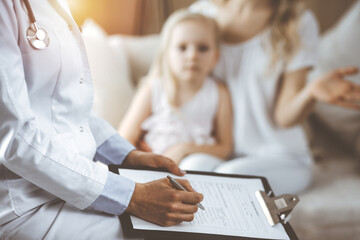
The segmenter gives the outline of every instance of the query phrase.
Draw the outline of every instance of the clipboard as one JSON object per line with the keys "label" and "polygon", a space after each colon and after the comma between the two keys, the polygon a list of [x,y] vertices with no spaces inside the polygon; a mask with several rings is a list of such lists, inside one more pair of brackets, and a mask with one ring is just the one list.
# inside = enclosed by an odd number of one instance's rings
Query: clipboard
{"label": "clipboard", "polygon": [[[184,240],[186,239],[197,240],[252,240],[256,239],[263,240],[270,240],[268,239],[259,238],[241,237],[242,236],[237,237],[217,234],[196,233],[192,233],[172,231],[146,230],[134,229],[132,222],[130,218],[129,214],[125,213],[119,216],[119,217],[125,236],[134,237],[144,238],[146,240]],[[271,193],[268,197],[274,197],[272,190],[266,178],[259,176],[240,175],[234,174],[223,174],[210,172],[192,171],[187,171],[188,174],[192,174],[201,175],[232,178],[255,179],[260,179],[266,193]],[[280,223],[284,228],[286,233],[291,240],[299,240],[295,233],[289,222],[285,223],[281,222]],[[109,165],[109,170],[115,174],[119,174],[119,169],[124,168],[119,165]],[[123,169],[146,170],[156,171],[163,172],[167,172],[163,170],[156,170],[148,168],[137,169],[135,168],[125,168]]]}

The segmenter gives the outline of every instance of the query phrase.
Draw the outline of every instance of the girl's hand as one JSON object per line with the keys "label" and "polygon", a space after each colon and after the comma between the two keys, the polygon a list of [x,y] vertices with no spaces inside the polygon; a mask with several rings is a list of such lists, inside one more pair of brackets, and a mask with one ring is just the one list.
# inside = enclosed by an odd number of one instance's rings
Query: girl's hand
{"label": "girl's hand", "polygon": [[191,150],[191,144],[189,143],[182,143],[173,146],[167,149],[163,154],[165,156],[171,159],[177,164],[179,164],[183,158],[187,156],[189,153],[190,148]]}
{"label": "girl's hand", "polygon": [[358,85],[346,80],[344,77],[349,75],[353,75],[358,73],[358,68],[354,67],[349,67],[345,68],[340,68],[333,71],[317,79],[312,85],[310,89],[311,95],[317,100],[332,104],[337,105],[344,107],[353,109],[360,110],[360,85]]}

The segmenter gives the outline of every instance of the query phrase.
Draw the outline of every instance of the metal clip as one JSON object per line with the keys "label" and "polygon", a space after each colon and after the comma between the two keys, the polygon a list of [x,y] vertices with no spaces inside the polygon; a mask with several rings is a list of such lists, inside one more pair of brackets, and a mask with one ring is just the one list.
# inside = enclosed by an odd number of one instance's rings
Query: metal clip
{"label": "metal clip", "polygon": [[271,193],[267,194],[263,191],[256,191],[255,194],[262,209],[270,225],[273,226],[280,222],[286,224],[290,218],[290,213],[298,202],[300,201],[297,195],[285,194],[275,197],[270,197]]}

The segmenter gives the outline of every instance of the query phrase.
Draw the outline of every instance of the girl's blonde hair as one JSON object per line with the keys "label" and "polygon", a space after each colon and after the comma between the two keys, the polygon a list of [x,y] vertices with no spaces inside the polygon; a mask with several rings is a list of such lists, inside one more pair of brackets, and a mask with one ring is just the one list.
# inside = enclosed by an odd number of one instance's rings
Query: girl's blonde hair
{"label": "girl's blonde hair", "polygon": [[[271,50],[271,54],[270,67],[275,67],[275,66],[279,60],[284,60],[286,64],[289,62],[299,48],[300,46],[300,39],[298,31],[299,20],[305,9],[303,0],[270,0],[270,3],[273,10],[273,14],[270,21],[270,29]],[[212,1],[218,4],[224,4],[230,0],[214,0]]]}
{"label": "girl's blonde hair", "polygon": [[163,83],[164,89],[169,103],[172,107],[177,108],[177,98],[178,94],[177,87],[177,81],[170,70],[169,64],[166,58],[168,49],[171,39],[173,30],[175,26],[182,22],[191,20],[200,21],[208,24],[213,27],[214,36],[215,44],[216,48],[219,48],[220,42],[220,33],[218,25],[214,19],[199,13],[192,12],[186,9],[182,9],[174,12],[166,21],[162,29],[161,34],[161,42],[155,59],[150,69],[149,73],[147,77],[149,80],[154,79],[160,79]]}

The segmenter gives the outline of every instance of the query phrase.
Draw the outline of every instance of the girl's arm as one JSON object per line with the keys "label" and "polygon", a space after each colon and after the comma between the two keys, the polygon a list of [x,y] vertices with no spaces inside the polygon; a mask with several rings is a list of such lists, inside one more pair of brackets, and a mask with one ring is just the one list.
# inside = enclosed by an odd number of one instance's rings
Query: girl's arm
{"label": "girl's arm", "polygon": [[118,129],[119,134],[135,146],[139,139],[141,135],[141,125],[145,119],[151,115],[151,98],[152,82],[150,79],[146,79],[146,80],[137,92]]}
{"label": "girl's arm", "polygon": [[353,75],[358,72],[357,68],[350,67],[348,68],[340,68],[328,73],[312,82],[307,85],[306,84],[307,75],[310,69],[308,68],[285,74],[280,84],[278,95],[276,102],[274,114],[274,119],[278,126],[283,127],[290,127],[301,123],[308,115],[311,112],[316,101],[320,101],[345,107],[360,110],[360,86],[352,83],[343,78],[348,75]]}
{"label": "girl's arm", "polygon": [[185,157],[190,154],[200,152],[210,154],[216,156],[220,158],[225,159],[231,154],[233,146],[232,128],[233,124],[233,118],[231,102],[230,95],[226,87],[222,84],[218,84],[219,88],[219,101],[218,110],[216,114],[215,119],[214,127],[215,133],[214,135],[216,143],[213,145],[197,145],[193,143],[186,143],[175,145],[163,154],[178,163]]}

